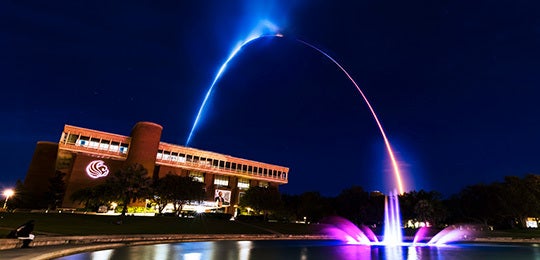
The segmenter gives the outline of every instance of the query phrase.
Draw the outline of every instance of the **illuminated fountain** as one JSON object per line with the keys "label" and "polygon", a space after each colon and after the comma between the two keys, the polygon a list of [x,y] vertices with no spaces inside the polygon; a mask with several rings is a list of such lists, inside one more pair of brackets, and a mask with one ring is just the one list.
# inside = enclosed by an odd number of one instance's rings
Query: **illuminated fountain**
{"label": "illuminated fountain", "polygon": [[418,230],[412,241],[404,241],[401,228],[401,219],[399,209],[398,194],[392,193],[385,198],[384,229],[384,234],[381,240],[374,234],[372,230],[365,226],[358,227],[347,219],[339,217],[333,217],[328,219],[322,230],[323,233],[331,237],[349,244],[354,244],[372,246],[438,246],[459,241],[470,240],[474,235],[478,228],[473,225],[460,225],[450,226],[441,231],[425,242],[428,228],[424,227]]}
{"label": "illuminated fountain", "polygon": [[399,244],[403,242],[401,228],[401,219],[400,215],[398,198],[397,194],[390,193],[388,197],[385,198],[384,231],[384,238],[383,243],[387,245],[395,245]]}

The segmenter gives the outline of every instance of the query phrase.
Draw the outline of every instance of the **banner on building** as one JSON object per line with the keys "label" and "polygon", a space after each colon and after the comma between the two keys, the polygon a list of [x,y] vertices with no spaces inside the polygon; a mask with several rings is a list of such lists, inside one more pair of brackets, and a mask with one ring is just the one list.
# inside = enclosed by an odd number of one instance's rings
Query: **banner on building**
{"label": "banner on building", "polygon": [[217,207],[225,207],[230,205],[231,197],[231,191],[229,190],[216,189],[215,192],[214,198],[214,202],[215,202]]}

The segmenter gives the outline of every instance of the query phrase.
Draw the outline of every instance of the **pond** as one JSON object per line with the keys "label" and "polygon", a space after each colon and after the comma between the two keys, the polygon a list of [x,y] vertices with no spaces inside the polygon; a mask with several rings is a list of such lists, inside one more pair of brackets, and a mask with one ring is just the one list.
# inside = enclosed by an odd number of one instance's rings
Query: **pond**
{"label": "pond", "polygon": [[326,240],[278,240],[268,241],[225,241],[187,242],[136,246],[126,247],[82,253],[58,258],[63,260],[110,259],[184,259],[188,260],[209,259],[254,259],[258,260],[271,259],[385,259],[472,259],[476,260],[485,259],[540,259],[540,244],[519,244],[469,243],[457,243],[449,245],[435,246],[414,246],[410,245],[390,246],[374,246],[346,244],[340,241]]}

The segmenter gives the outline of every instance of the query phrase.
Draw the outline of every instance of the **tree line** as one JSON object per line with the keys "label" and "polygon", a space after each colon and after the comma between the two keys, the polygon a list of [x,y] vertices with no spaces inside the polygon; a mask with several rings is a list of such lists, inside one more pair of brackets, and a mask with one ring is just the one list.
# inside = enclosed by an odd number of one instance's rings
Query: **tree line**
{"label": "tree line", "polygon": [[[474,223],[499,228],[525,228],[527,218],[532,217],[540,221],[540,175],[529,174],[521,178],[516,176],[506,176],[503,181],[489,184],[477,184],[468,186],[448,198],[443,198],[440,192],[423,190],[407,192],[398,196],[402,219],[406,221],[430,223],[430,225],[437,227],[458,223]],[[335,197],[326,197],[315,191],[295,195],[281,194],[278,198],[276,194],[269,196],[268,192],[256,191],[262,189],[257,187],[249,190],[242,198],[241,205],[251,207],[260,212],[273,218],[280,219],[285,221],[304,220],[308,222],[318,222],[327,217],[337,215],[345,218],[358,225],[381,226],[384,218],[384,206],[385,196],[381,193],[365,191],[361,186],[354,186],[343,190]]]}
{"label": "tree line", "polygon": [[[412,191],[399,195],[399,201],[402,219],[414,222],[428,222],[433,226],[440,226],[458,223],[474,223],[501,228],[525,228],[527,217],[534,217],[540,220],[540,175],[528,174],[523,177],[507,176],[501,181],[488,184],[476,184],[465,187],[458,193],[446,198],[436,191]],[[336,197],[326,197],[316,190],[296,195],[280,193],[277,188],[253,186],[243,192],[239,205],[239,213],[244,214],[258,215],[266,219],[272,219],[289,222],[300,220],[313,223],[318,222],[327,217],[337,215],[348,219],[358,225],[381,226],[384,218],[384,205],[385,197],[382,193],[365,191],[361,186],[354,186],[344,189]],[[160,214],[167,203],[172,203],[176,214],[181,213],[183,204],[204,200],[206,194],[204,184],[189,177],[170,174],[158,179],[149,178],[146,169],[137,163],[126,167],[112,174],[103,184],[79,190],[72,194],[70,199],[82,203],[86,209],[95,209],[101,205],[108,205],[113,201],[118,202],[122,208],[121,216],[127,213],[127,204],[143,199],[149,199]],[[18,182],[15,195],[8,202],[8,208],[44,208],[53,209],[60,206],[65,192],[64,174],[58,171],[55,176],[49,179],[49,191],[43,199],[41,207],[36,207],[36,202],[29,199],[22,183]]]}

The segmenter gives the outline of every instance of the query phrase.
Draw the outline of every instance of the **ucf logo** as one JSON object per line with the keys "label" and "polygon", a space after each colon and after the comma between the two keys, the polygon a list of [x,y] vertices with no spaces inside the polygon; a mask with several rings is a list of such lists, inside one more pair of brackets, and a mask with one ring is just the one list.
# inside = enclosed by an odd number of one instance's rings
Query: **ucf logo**
{"label": "ucf logo", "polygon": [[87,173],[89,177],[94,178],[94,179],[107,176],[109,174],[109,170],[102,160],[96,160],[89,163],[86,168],[86,173]]}

